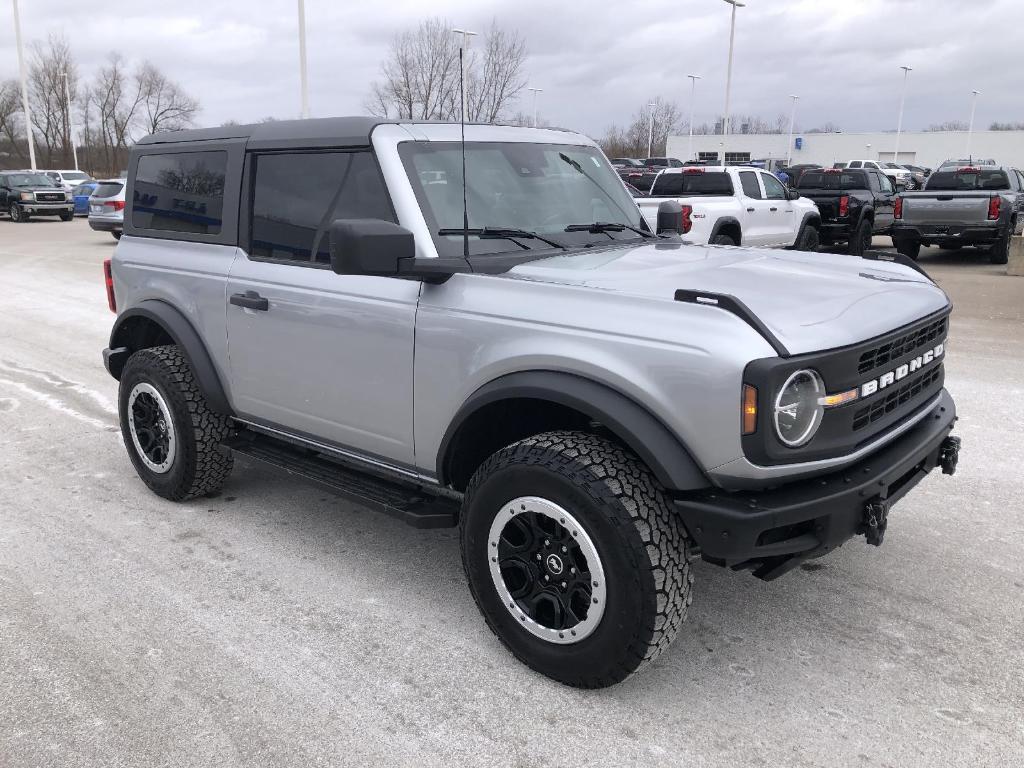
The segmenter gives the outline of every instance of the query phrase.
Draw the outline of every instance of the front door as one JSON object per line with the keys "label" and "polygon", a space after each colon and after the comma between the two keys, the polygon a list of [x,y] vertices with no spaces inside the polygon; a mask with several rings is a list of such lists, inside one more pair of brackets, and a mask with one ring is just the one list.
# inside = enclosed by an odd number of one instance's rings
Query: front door
{"label": "front door", "polygon": [[249,236],[233,262],[227,285],[227,324],[233,403],[241,417],[398,465],[413,465],[413,354],[415,318],[420,282],[383,277],[336,275],[329,267],[329,225],[337,218],[376,218],[396,220],[374,156],[368,152],[285,153],[255,154],[248,159],[252,182]]}
{"label": "front door", "polygon": [[764,192],[758,180],[758,171],[740,171],[739,175],[742,191],[742,195],[739,200],[744,210],[744,219],[742,223],[742,245],[758,246],[770,244],[771,213],[768,209],[772,206],[764,197]]}
{"label": "front door", "polygon": [[768,204],[769,224],[765,244],[777,247],[791,246],[795,243],[796,237],[797,224],[794,220],[795,216],[795,208],[789,197],[786,189],[776,177],[768,173],[760,172],[765,194],[765,200]]}
{"label": "front door", "polygon": [[894,220],[894,207],[897,191],[892,180],[882,172],[873,171],[868,173],[872,177],[873,185],[877,185],[878,189],[875,198],[875,219],[874,230],[888,232],[892,227]]}

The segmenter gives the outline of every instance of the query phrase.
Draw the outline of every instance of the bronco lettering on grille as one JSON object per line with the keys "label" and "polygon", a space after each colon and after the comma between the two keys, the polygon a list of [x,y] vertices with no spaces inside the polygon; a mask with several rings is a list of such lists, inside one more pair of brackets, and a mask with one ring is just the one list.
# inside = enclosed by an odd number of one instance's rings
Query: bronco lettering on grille
{"label": "bronco lettering on grille", "polygon": [[919,370],[941,358],[944,353],[944,343],[940,343],[931,349],[873,380],[863,383],[860,388],[860,398],[867,397],[903,379],[911,373]]}

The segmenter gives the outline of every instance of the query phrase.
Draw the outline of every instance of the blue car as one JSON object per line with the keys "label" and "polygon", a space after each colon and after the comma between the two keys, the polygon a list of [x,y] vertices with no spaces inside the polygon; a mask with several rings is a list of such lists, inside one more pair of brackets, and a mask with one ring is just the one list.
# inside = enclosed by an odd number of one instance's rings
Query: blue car
{"label": "blue car", "polygon": [[81,184],[74,188],[72,193],[74,202],[74,214],[77,216],[87,216],[89,213],[89,198],[98,186],[98,182],[90,181]]}

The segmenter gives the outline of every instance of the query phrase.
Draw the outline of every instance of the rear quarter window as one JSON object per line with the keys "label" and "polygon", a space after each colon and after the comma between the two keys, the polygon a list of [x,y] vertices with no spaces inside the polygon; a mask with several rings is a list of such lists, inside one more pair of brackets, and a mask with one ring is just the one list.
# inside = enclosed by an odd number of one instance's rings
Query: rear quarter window
{"label": "rear quarter window", "polygon": [[225,180],[227,165],[227,152],[218,150],[144,155],[139,158],[133,190],[132,223],[135,228],[211,235],[219,234],[222,227]]}

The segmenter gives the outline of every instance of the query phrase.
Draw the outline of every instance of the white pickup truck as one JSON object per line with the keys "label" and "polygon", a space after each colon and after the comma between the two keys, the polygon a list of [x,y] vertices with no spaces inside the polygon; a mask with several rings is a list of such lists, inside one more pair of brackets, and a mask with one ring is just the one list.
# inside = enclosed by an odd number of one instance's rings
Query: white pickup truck
{"label": "white pickup truck", "polygon": [[701,244],[790,247],[800,250],[814,250],[818,247],[820,219],[816,204],[785,186],[771,174],[756,168],[696,166],[663,170],[654,180],[650,195],[636,200],[647,223],[653,231],[665,230],[664,218],[659,228],[659,209],[665,201],[676,201],[681,207],[678,224],[674,227],[685,241]]}

